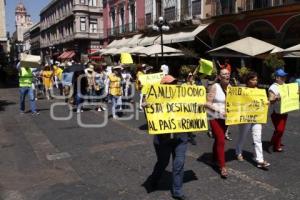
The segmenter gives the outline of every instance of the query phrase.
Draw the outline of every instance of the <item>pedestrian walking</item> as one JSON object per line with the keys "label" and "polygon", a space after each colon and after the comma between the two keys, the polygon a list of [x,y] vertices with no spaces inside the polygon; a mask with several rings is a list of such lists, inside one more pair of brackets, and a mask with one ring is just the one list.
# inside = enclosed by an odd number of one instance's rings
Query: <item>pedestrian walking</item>
{"label": "pedestrian walking", "polygon": [[[237,160],[242,161],[244,160],[242,153],[243,146],[246,136],[250,133],[251,133],[253,140],[254,147],[255,153],[255,160],[257,163],[257,167],[260,168],[266,169],[271,164],[264,160],[263,153],[262,142],[261,138],[262,132],[262,124],[252,123],[248,123],[246,124],[240,124],[239,127],[240,132],[239,133],[239,137],[236,144],[236,152]],[[256,72],[249,72],[246,76],[245,80],[246,86],[247,87],[252,88],[256,88],[258,83],[258,77]]]}
{"label": "pedestrian walking", "polygon": [[[173,199],[183,200],[187,199],[182,190],[184,173],[184,167],[187,148],[188,141],[188,137],[187,133],[177,133],[175,134],[165,134],[155,135],[153,142],[157,158],[157,161],[155,165],[152,173],[150,177],[150,183],[153,190],[155,190],[158,186],[159,181],[161,178],[167,166],[168,166],[171,155],[172,155],[172,187],[171,191]],[[176,84],[177,80],[171,75],[167,75],[161,79],[161,84]]]}
{"label": "pedestrian walking", "polygon": [[141,112],[143,111],[142,104],[143,98],[142,89],[142,85],[139,79],[139,77],[145,74],[146,72],[146,66],[147,65],[143,64],[142,65],[137,67],[136,79],[135,83],[135,87],[137,94],[138,92],[139,100],[139,106],[138,110]]}
{"label": "pedestrian walking", "polygon": [[[104,104],[105,101],[104,100],[107,95],[105,91],[105,81],[107,78],[105,73],[103,69],[103,66],[99,67],[95,70],[96,75],[95,76],[95,83],[96,81],[95,89],[96,97],[96,102]],[[97,103],[97,107],[96,110],[100,112],[106,110],[106,106],[100,104],[98,105]]]}
{"label": "pedestrian walking", "polygon": [[112,98],[112,113],[113,119],[117,119],[118,118],[116,112],[117,109],[120,110],[122,109],[122,95],[121,80],[122,82],[121,74],[121,70],[124,68],[120,66],[115,66],[114,68],[113,66],[113,70],[112,74],[110,74],[108,78],[109,80],[109,92]]}
{"label": "pedestrian walking", "polygon": [[273,151],[276,152],[281,152],[283,151],[282,144],[282,137],[284,133],[285,128],[288,116],[288,114],[280,114],[280,94],[279,87],[280,85],[284,85],[288,74],[281,68],[280,68],[275,71],[275,81],[270,87],[268,91],[269,95],[269,101],[271,102],[272,108],[271,106],[272,110],[271,118],[275,129],[271,140],[271,145],[273,145]]}
{"label": "pedestrian walking", "polygon": [[21,114],[24,114],[25,112],[25,100],[27,93],[29,96],[29,98],[31,110],[32,115],[37,115],[39,114],[36,109],[35,98],[35,97],[32,86],[33,80],[33,72],[31,68],[27,66],[23,67],[21,66],[18,68],[19,72],[19,85],[20,103],[20,110]]}
{"label": "pedestrian walking", "polygon": [[225,150],[224,152],[225,144],[225,134],[227,127],[225,124],[225,110],[226,90],[229,85],[230,77],[230,72],[226,69],[221,69],[218,76],[218,82],[211,86],[207,98],[207,103],[206,105],[208,109],[207,111],[209,115],[210,119],[210,124],[212,131],[215,140],[213,146],[213,157],[214,161],[216,161],[219,168],[220,172],[222,178],[227,178],[228,174],[227,170],[225,166]]}
{"label": "pedestrian walking", "polygon": [[51,93],[52,95],[53,85],[53,80],[54,74],[49,65],[46,65],[41,73],[41,74],[43,81],[45,91],[46,95],[46,97],[49,101],[51,97],[52,99]]}

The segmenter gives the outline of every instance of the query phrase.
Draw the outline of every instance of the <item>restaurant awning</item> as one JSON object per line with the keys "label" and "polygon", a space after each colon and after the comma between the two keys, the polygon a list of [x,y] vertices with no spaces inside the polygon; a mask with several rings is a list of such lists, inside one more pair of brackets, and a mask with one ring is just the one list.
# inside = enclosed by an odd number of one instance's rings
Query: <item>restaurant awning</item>
{"label": "restaurant awning", "polygon": [[[160,56],[161,54],[161,45],[155,44],[153,45],[148,47],[144,47],[146,48],[139,50],[141,51],[137,51],[141,54],[144,54],[149,56],[153,55],[157,55]],[[163,47],[164,55],[173,54],[178,54],[182,53],[182,51],[177,49],[166,46],[163,45]]]}
{"label": "restaurant awning", "polygon": [[70,59],[74,57],[75,56],[75,52],[73,51],[66,51],[62,53],[58,58],[58,59],[62,59],[62,60],[66,59]]}
{"label": "restaurant awning", "polygon": [[126,45],[128,47],[133,47],[138,46],[138,44],[141,40],[141,38],[142,34],[136,34],[138,35],[134,35],[131,39]]}
{"label": "restaurant awning", "polygon": [[108,49],[101,54],[102,55],[106,55],[113,54],[119,49],[115,48],[112,48]]}
{"label": "restaurant awning", "polygon": [[241,39],[224,45],[209,51],[208,52],[211,56],[222,57],[254,57],[258,56],[262,54],[269,53],[273,50],[278,47],[269,43],[263,41],[252,37],[248,37]]}
{"label": "restaurant awning", "polygon": [[[181,42],[185,42],[194,41],[197,35],[201,32],[206,29],[209,24],[202,24],[197,27],[197,28],[192,31],[188,32],[182,32],[171,34],[163,34],[163,43],[166,44],[177,43]],[[160,37],[154,42],[160,44],[161,42],[161,37]]]}
{"label": "restaurant awning", "polygon": [[127,53],[136,54],[140,54],[140,51],[145,48],[147,47],[140,46],[136,46],[136,47],[131,48],[129,52]]}
{"label": "restaurant awning", "polygon": [[155,36],[149,37],[145,36],[147,37],[142,38],[138,44],[140,46],[149,46],[155,44],[155,41],[161,36]]}

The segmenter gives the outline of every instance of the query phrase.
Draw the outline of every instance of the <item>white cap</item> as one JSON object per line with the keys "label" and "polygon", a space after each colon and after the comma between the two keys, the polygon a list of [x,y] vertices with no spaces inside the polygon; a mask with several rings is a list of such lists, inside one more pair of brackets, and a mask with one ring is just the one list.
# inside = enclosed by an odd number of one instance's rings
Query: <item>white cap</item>
{"label": "white cap", "polygon": [[164,64],[165,65],[161,65],[161,69],[164,74],[168,74],[169,72],[169,67],[168,66]]}
{"label": "white cap", "polygon": [[68,61],[70,62],[67,62],[67,66],[72,66],[73,65],[72,62]]}

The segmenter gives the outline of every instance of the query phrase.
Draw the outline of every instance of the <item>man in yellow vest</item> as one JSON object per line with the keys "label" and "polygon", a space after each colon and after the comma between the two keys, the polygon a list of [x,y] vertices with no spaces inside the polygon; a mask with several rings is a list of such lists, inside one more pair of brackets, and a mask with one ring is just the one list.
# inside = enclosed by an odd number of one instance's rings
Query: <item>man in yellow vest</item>
{"label": "man in yellow vest", "polygon": [[20,102],[20,108],[21,114],[24,114],[25,112],[25,99],[27,94],[29,95],[31,111],[33,115],[37,115],[39,114],[36,110],[35,98],[32,86],[33,76],[32,69],[29,67],[22,67],[22,65],[19,69],[19,84]]}

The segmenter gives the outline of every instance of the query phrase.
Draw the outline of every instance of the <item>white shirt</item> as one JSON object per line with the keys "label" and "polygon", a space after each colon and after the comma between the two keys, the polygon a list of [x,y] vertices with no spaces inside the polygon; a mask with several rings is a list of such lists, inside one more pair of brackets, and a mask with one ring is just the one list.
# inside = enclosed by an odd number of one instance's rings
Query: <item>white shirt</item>
{"label": "white shirt", "polygon": [[210,119],[225,119],[225,117],[221,114],[219,113],[225,113],[225,110],[226,96],[224,92],[224,91],[219,83],[215,83],[212,87],[215,87],[216,89],[215,97],[214,98],[212,104],[214,108],[217,111],[213,111],[208,109],[207,112],[209,115]]}
{"label": "white shirt", "polygon": [[[270,91],[274,93],[275,95],[280,97],[279,85],[278,83],[273,83],[270,87],[268,91],[270,92]],[[280,113],[280,100],[276,100],[274,104],[272,104],[271,109],[276,113]]]}

